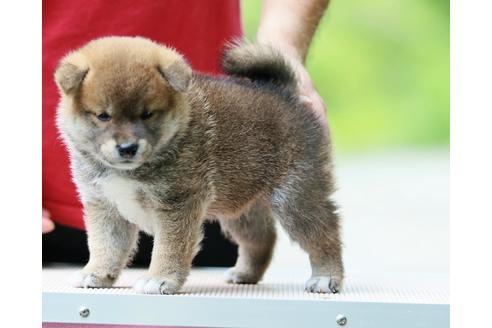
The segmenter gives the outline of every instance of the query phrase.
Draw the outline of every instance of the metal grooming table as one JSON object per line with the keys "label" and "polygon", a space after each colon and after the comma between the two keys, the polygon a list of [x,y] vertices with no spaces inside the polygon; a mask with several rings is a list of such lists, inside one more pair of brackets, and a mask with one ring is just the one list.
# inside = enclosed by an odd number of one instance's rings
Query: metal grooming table
{"label": "metal grooming table", "polygon": [[67,281],[76,268],[57,267],[43,269],[43,322],[72,323],[84,323],[200,327],[314,327],[347,327],[384,328],[427,327],[432,328],[449,327],[449,314],[448,277],[443,274],[406,273],[369,275],[357,274],[348,274],[343,293],[334,295],[304,293],[303,284],[307,276],[287,271],[271,272],[257,285],[230,285],[223,282],[223,269],[194,269],[180,294],[170,296],[137,294],[129,288],[144,271],[139,269],[126,269],[113,289],[77,289],[69,287]]}

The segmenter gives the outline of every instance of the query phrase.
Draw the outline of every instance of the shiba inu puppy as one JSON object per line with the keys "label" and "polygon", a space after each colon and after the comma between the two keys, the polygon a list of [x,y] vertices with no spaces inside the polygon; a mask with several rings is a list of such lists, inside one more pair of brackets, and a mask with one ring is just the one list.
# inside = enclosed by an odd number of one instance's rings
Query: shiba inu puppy
{"label": "shiba inu puppy", "polygon": [[339,218],[330,196],[334,190],[329,138],[315,114],[299,101],[294,73],[281,55],[270,47],[244,43],[231,46],[224,56],[223,67],[228,76],[213,78],[194,73],[180,54],[164,46],[140,37],[108,37],[93,41],[62,59],[55,73],[55,79],[61,94],[56,123],[70,154],[73,176],[84,207],[90,259],[74,283],[80,287],[110,287],[130,260],[137,246],[138,230],[154,235],[154,245],[149,271],[135,285],[136,291],[153,294],[170,294],[178,292],[189,274],[193,258],[199,249],[204,219],[218,220],[225,234],[239,245],[239,258],[226,277],[229,283],[257,283],[262,277],[271,259],[276,236],[274,220],[278,220],[291,237],[309,254],[313,274],[306,284],[306,291],[327,293],[340,291],[343,279]]}

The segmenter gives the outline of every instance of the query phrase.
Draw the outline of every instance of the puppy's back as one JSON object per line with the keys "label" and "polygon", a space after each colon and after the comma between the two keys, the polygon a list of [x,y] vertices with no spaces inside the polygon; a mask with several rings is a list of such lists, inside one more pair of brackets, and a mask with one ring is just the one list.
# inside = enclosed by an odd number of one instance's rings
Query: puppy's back
{"label": "puppy's back", "polygon": [[[329,144],[319,120],[312,111],[299,102],[298,98],[287,89],[265,80],[257,81],[244,80],[232,77],[218,79],[196,75],[192,84],[194,89],[199,90],[208,103],[208,114],[213,122],[214,141],[210,150],[215,162],[218,180],[216,186],[220,193],[231,199],[243,198],[237,201],[242,203],[259,192],[267,192],[275,187],[290,173],[313,166],[324,166],[328,162]],[[197,102],[193,111],[201,111],[202,102]]]}

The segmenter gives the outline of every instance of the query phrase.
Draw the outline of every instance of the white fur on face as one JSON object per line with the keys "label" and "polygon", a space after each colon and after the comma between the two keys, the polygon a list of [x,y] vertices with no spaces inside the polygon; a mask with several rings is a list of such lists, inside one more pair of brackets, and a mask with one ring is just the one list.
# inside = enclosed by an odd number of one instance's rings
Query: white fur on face
{"label": "white fur on face", "polygon": [[141,159],[146,153],[150,152],[151,148],[146,139],[139,139],[138,142],[139,147],[137,152],[131,162],[123,163],[118,163],[121,159],[117,149],[117,144],[114,139],[110,139],[102,144],[100,148],[102,154],[106,162],[111,166],[119,169],[126,170],[135,169],[143,163]]}
{"label": "white fur on face", "polygon": [[146,139],[139,139],[138,142],[139,147],[136,155],[135,156],[137,159],[141,157],[147,150],[147,148],[149,145]]}
{"label": "white fur on face", "polygon": [[117,159],[119,155],[116,148],[117,144],[115,140],[113,139],[109,139],[109,140],[102,144],[100,148],[101,152],[106,159],[110,161]]}

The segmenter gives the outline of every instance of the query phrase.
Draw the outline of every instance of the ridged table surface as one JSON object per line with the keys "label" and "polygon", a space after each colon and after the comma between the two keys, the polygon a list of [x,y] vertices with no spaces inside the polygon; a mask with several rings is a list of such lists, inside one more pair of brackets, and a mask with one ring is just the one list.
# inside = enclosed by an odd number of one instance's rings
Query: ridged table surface
{"label": "ridged table surface", "polygon": [[[252,299],[312,300],[318,300],[356,302],[403,303],[426,304],[449,304],[448,279],[447,275],[416,273],[390,273],[365,275],[360,273],[347,275],[343,292],[339,294],[315,294],[305,292],[303,287],[306,276],[290,272],[268,272],[265,278],[257,285],[232,285],[224,282],[224,269],[194,269],[190,275],[181,292],[173,297],[206,297]],[[95,289],[83,289],[70,287],[69,282],[71,276],[78,269],[70,267],[43,268],[43,293],[73,293],[96,294],[135,294],[131,286],[146,271],[142,269],[125,269],[123,273],[113,288]],[[168,296],[150,295],[148,297],[166,297]]]}

